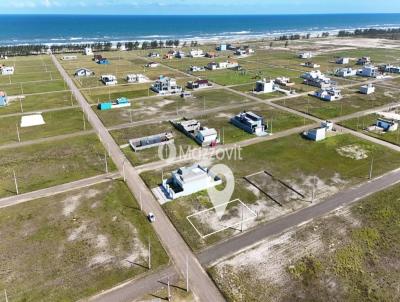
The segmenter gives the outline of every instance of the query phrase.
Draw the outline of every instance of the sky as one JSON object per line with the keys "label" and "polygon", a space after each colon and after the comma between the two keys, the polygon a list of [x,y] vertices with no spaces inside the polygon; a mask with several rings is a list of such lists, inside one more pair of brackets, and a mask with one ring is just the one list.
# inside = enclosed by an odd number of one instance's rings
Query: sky
{"label": "sky", "polygon": [[333,0],[329,1],[323,0],[0,0],[0,14],[125,14],[136,15],[151,14],[155,15],[210,14],[304,14],[327,13],[400,13],[400,0],[386,0],[382,1],[370,0]]}

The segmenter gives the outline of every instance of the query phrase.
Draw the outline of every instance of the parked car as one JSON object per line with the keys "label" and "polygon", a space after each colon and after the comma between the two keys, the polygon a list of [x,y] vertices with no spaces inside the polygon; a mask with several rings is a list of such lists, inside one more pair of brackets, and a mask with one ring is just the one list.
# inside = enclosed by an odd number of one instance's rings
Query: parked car
{"label": "parked car", "polygon": [[155,216],[151,211],[147,216],[148,220],[152,223],[155,222]]}

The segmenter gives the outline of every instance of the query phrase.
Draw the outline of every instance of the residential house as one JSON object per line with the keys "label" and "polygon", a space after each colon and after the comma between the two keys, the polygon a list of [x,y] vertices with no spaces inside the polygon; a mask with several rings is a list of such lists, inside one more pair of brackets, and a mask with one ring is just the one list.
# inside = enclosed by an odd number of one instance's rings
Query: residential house
{"label": "residential house", "polygon": [[190,69],[191,72],[196,72],[205,71],[205,67],[195,66],[191,66]]}
{"label": "residential house", "polygon": [[301,59],[311,59],[314,55],[310,52],[303,52],[301,53],[297,56]]}
{"label": "residential house", "polygon": [[336,64],[340,64],[343,65],[348,64],[350,63],[350,59],[346,57],[340,57],[342,58],[337,58],[336,60]]}
{"label": "residential house", "polygon": [[326,129],[326,131],[333,131],[333,126],[334,126],[333,122],[329,121],[325,121],[321,122],[321,127]]}
{"label": "residential house", "polygon": [[192,49],[189,54],[190,57],[195,58],[204,57],[205,55],[203,51],[204,50],[199,49],[193,50],[195,49]]}
{"label": "residential house", "polygon": [[275,84],[282,86],[288,87],[293,86],[296,84],[289,79],[291,78],[285,77],[279,77],[275,79]]}
{"label": "residential house", "polygon": [[185,52],[180,50],[177,52],[176,53],[175,57],[181,59],[185,58],[186,56]]}
{"label": "residential house", "polygon": [[126,98],[124,97],[120,97],[122,98],[118,98],[116,101],[112,102],[105,102],[98,104],[98,109],[103,111],[106,110],[115,109],[119,108],[130,107],[131,105],[130,101]]}
{"label": "residential house", "polygon": [[103,59],[102,55],[98,54],[97,54],[93,56],[93,61],[97,62],[96,63],[102,59]]}
{"label": "residential house", "polygon": [[99,64],[102,65],[108,65],[109,64],[109,60],[106,58],[102,58],[96,62]]}
{"label": "residential house", "polygon": [[376,123],[376,126],[386,132],[392,132],[397,130],[398,128],[398,123],[392,120],[387,119],[379,118]]}
{"label": "residential house", "polygon": [[371,64],[371,60],[370,57],[361,57],[363,58],[359,58],[356,63],[358,65],[367,65]]}
{"label": "residential house", "polygon": [[167,179],[163,179],[162,184],[162,190],[165,194],[168,199],[176,199],[180,197],[187,196],[216,186],[222,184],[221,178],[214,174],[208,169],[199,165],[200,164],[196,164],[189,167],[183,167],[173,172],[171,178]]}
{"label": "residential house", "polygon": [[268,80],[264,79],[256,82],[256,86],[254,92],[259,93],[271,93],[275,91],[276,89],[274,81],[272,80],[266,81]]}
{"label": "residential house", "polygon": [[322,89],[314,93],[314,96],[322,100],[327,101],[333,101],[338,100],[342,98],[341,91],[333,87],[329,87],[331,88]]}
{"label": "residential house", "polygon": [[306,67],[311,68],[318,68],[321,66],[310,61],[307,62],[303,63],[300,65]]}
{"label": "residential house", "polygon": [[238,68],[239,66],[238,62],[233,60],[228,60],[228,61],[216,63],[217,62],[212,62],[207,64],[206,68],[210,70],[220,70],[225,69]]}
{"label": "residential house", "polygon": [[203,127],[199,121],[195,120],[182,120],[184,121],[173,122],[173,124],[178,130],[182,132],[186,135],[194,139],[200,146],[205,147],[211,147],[215,146],[219,143],[218,134],[216,130],[212,128]]}
{"label": "residential house", "polygon": [[67,61],[76,60],[77,58],[77,56],[75,55],[64,55],[61,59],[65,61]]}
{"label": "residential house", "polygon": [[6,93],[4,91],[0,91],[0,107],[4,107],[8,105],[8,99]]}
{"label": "residential house", "polygon": [[136,152],[146,149],[174,143],[174,136],[172,132],[165,132],[167,133],[163,133],[149,136],[140,138],[134,139],[129,140],[129,143],[133,150]]}
{"label": "residential house", "polygon": [[326,132],[327,132],[325,127],[320,127],[318,128],[310,129],[310,130],[303,133],[304,136],[308,139],[315,141],[321,141],[325,139],[326,137]]}
{"label": "residential house", "polygon": [[80,68],[75,71],[74,75],[78,77],[87,77],[91,76],[95,74],[92,70],[85,68]]}
{"label": "residential house", "polygon": [[216,58],[217,56],[218,55],[214,52],[207,52],[205,55],[205,57],[210,58]]}
{"label": "residential house", "polygon": [[364,85],[360,87],[360,93],[363,94],[370,95],[368,94],[373,94],[375,92],[375,88],[372,83],[365,85]]}
{"label": "residential house", "polygon": [[220,51],[226,51],[227,49],[227,45],[225,44],[221,44],[215,48],[217,49],[215,50]]}
{"label": "residential house", "polygon": [[173,59],[175,57],[176,53],[174,51],[173,53],[169,52],[163,56],[163,59]]}
{"label": "residential house", "polygon": [[0,68],[1,74],[4,75],[13,75],[15,70],[13,66],[7,66],[1,65]]}
{"label": "residential house", "polygon": [[313,71],[305,73],[300,77],[304,79],[304,84],[316,87],[322,88],[322,89],[331,87],[335,84],[331,79],[327,77],[318,70],[317,71]]}
{"label": "residential house", "polygon": [[159,58],[160,56],[160,54],[156,52],[150,52],[148,55],[148,57],[153,58]]}
{"label": "residential house", "polygon": [[86,47],[84,50],[84,54],[87,56],[93,56],[93,51],[91,47]]}
{"label": "residential house", "polygon": [[323,121],[322,123],[321,121],[321,126],[317,128],[312,129],[303,133],[303,136],[307,138],[308,139],[315,141],[321,141],[325,139],[328,132],[335,130],[333,128],[334,125],[333,122],[329,121]]}
{"label": "residential house", "polygon": [[251,134],[254,134],[258,136],[262,136],[267,135],[263,117],[249,111],[249,112],[244,111],[235,116],[230,119],[230,122],[237,127]]}
{"label": "residential house", "polygon": [[384,65],[380,67],[382,68],[380,68],[382,72],[395,73],[397,74],[400,73],[400,66],[395,66],[388,64],[390,65]]}
{"label": "residential house", "polygon": [[352,68],[340,68],[342,69],[338,69],[335,71],[335,75],[339,77],[349,77],[356,76],[357,72],[357,70],[353,70]]}
{"label": "residential house", "polygon": [[159,66],[159,63],[155,62],[150,62],[145,65],[145,66],[149,68],[155,68]]}
{"label": "residential house", "polygon": [[128,74],[126,77],[126,81],[129,83],[143,83],[148,82],[150,81],[148,77],[142,74]]}
{"label": "residential house", "polygon": [[195,81],[191,81],[187,82],[187,87],[190,89],[196,90],[199,89],[211,87],[213,85],[207,80],[197,80]]}
{"label": "residential house", "polygon": [[164,95],[177,94],[182,92],[182,87],[177,85],[176,80],[172,78],[160,76],[151,87],[152,90],[157,93],[161,95]]}
{"label": "residential house", "polygon": [[357,73],[358,76],[376,78],[381,78],[382,76],[382,75],[379,71],[378,67],[377,67],[370,65],[364,65],[362,69],[358,70]]}
{"label": "residential house", "polygon": [[107,86],[113,86],[117,84],[117,82],[118,84],[117,77],[113,75],[102,75],[101,77],[101,81]]}

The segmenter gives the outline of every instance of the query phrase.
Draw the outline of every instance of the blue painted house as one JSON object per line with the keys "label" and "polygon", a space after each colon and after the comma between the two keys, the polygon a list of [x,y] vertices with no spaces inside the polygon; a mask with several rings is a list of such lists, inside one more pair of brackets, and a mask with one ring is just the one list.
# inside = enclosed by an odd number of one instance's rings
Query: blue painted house
{"label": "blue painted house", "polygon": [[2,91],[0,91],[0,107],[4,107],[7,106],[8,102],[6,94]]}
{"label": "blue painted house", "polygon": [[105,65],[109,64],[109,60],[107,58],[103,58],[97,61],[97,63],[101,65]]}

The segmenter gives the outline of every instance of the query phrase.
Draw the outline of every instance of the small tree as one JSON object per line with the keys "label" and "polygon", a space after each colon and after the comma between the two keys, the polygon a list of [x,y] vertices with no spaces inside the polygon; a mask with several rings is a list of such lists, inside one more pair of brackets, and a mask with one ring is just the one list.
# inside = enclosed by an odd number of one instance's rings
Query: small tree
{"label": "small tree", "polygon": [[285,43],[285,47],[286,49],[289,45],[289,41],[287,39]]}

